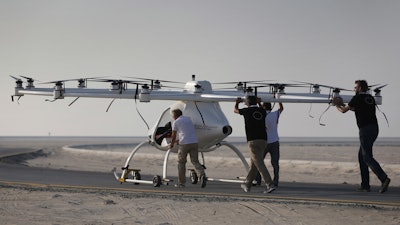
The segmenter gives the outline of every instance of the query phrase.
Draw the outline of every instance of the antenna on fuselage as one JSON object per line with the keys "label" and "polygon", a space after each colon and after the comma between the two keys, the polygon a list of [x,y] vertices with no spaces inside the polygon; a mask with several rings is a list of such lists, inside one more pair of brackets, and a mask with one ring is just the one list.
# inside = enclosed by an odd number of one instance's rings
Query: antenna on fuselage
{"label": "antenna on fuselage", "polygon": [[193,74],[192,77],[192,81],[195,81],[195,76],[197,76]]}

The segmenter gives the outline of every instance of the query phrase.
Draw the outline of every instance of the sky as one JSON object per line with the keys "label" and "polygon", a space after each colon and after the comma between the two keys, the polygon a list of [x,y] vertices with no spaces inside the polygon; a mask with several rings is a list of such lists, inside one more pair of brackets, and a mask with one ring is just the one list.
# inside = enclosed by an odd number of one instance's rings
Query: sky
{"label": "sky", "polygon": [[[151,126],[163,110],[174,103],[170,101],[135,104],[134,100],[116,100],[108,113],[106,110],[111,100],[105,99],[80,99],[69,108],[68,104],[74,99],[51,102],[45,101],[46,97],[24,96],[18,102],[11,102],[15,82],[9,75],[22,75],[32,77],[42,82],[73,78],[107,76],[113,77],[132,76],[184,82],[191,80],[191,75],[196,73],[196,79],[218,82],[257,80],[273,80],[277,82],[303,81],[353,89],[355,79],[365,79],[371,84],[390,84],[382,90],[383,104],[379,108],[388,116],[388,124],[381,112],[377,112],[381,137],[400,137],[400,124],[398,95],[400,64],[400,1],[340,0],[305,0],[249,1],[229,0],[179,1],[173,0],[161,1],[43,0],[28,1],[22,0],[0,0],[0,99],[1,105],[0,136],[126,136],[147,136],[147,128],[136,111],[137,108]],[[279,132],[281,137],[358,137],[358,132],[353,111],[342,115],[333,106],[324,114],[327,104],[301,104],[287,103],[280,119]],[[243,117],[233,113],[234,102],[220,104],[233,129],[232,136],[245,136]],[[322,114],[321,121],[327,126],[321,126],[318,119]]]}

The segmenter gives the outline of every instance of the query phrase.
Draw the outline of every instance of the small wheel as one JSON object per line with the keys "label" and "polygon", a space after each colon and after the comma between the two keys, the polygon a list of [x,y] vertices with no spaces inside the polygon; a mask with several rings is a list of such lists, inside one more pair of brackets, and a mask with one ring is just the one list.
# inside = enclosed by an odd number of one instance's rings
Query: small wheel
{"label": "small wheel", "polygon": [[193,184],[197,184],[198,182],[198,177],[197,173],[193,170],[190,170],[189,176],[190,176],[191,183]]}
{"label": "small wheel", "polygon": [[[136,171],[133,171],[132,173],[133,179],[137,180],[141,180],[141,176],[140,172]],[[139,185],[139,183],[134,183],[135,185]]]}
{"label": "small wheel", "polygon": [[153,186],[156,187],[160,187],[162,183],[161,177],[157,175],[153,177]]}

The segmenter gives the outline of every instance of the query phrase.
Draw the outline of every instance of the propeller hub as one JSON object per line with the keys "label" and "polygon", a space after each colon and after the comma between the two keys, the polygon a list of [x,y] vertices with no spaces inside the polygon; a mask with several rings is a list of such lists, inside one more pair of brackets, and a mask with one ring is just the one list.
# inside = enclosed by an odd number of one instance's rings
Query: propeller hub
{"label": "propeller hub", "polygon": [[247,87],[246,90],[246,92],[251,93],[253,92],[253,88],[251,87]]}
{"label": "propeller hub", "polygon": [[200,93],[204,90],[202,90],[202,85],[198,84],[194,85],[195,88],[194,93]]}
{"label": "propeller hub", "polygon": [[159,80],[155,80],[153,85],[153,89],[161,89],[161,82]]}
{"label": "propeller hub", "polygon": [[84,79],[79,79],[78,82],[78,88],[85,88],[86,86],[86,80]]}
{"label": "propeller hub", "polygon": [[16,81],[16,87],[21,88],[22,88],[23,81],[19,79],[17,80]]}
{"label": "propeller hub", "polygon": [[146,84],[144,84],[143,86],[142,84],[142,89],[148,90],[149,88],[150,87]]}
{"label": "propeller hub", "polygon": [[238,82],[235,88],[238,90],[242,91],[244,88],[244,84],[242,82]]}
{"label": "propeller hub", "polygon": [[313,93],[315,94],[319,94],[321,92],[320,85],[316,84],[315,84],[311,87],[313,87]]}

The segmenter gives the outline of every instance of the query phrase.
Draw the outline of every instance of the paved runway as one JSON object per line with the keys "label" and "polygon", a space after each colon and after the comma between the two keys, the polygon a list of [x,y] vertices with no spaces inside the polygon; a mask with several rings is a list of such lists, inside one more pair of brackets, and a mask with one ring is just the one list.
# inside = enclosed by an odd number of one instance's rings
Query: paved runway
{"label": "paved runway", "polygon": [[[251,193],[245,193],[241,190],[240,185],[236,183],[208,182],[206,188],[200,188],[199,185],[189,184],[184,188],[174,188],[173,185],[161,185],[161,187],[153,187],[152,185],[127,183],[120,184],[111,173],[87,172],[28,167],[23,165],[0,162],[0,186],[20,186],[52,188],[72,189],[77,190],[87,189],[97,191],[117,191],[143,193],[157,193],[169,195],[189,195],[214,197],[235,198],[246,198],[264,200],[305,202],[312,202],[332,204],[345,204],[400,207],[400,187],[390,187],[387,193],[379,194],[379,187],[372,187],[371,192],[367,193],[355,192],[356,186],[345,184],[292,183],[281,182],[280,186],[275,192],[268,194],[262,194],[263,189],[260,187],[253,187]],[[142,174],[142,179],[147,179],[151,180],[152,176]]]}

